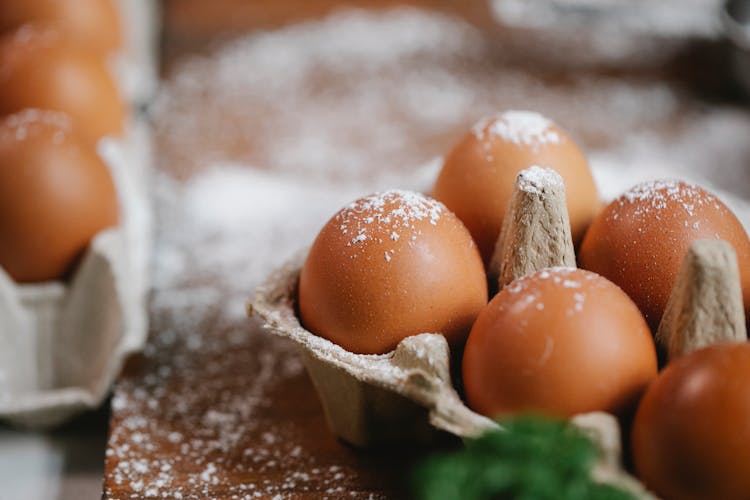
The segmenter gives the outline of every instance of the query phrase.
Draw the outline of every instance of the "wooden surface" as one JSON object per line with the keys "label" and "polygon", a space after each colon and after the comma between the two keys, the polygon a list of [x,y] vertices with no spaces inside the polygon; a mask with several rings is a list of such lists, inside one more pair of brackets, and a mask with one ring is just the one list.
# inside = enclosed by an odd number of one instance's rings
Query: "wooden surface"
{"label": "wooden surface", "polygon": [[[153,498],[207,498],[228,499],[262,497],[307,498],[409,498],[408,472],[414,463],[435,448],[360,451],[342,443],[330,434],[313,388],[293,347],[264,333],[238,309],[227,315],[227,304],[237,304],[237,285],[230,276],[194,271],[186,267],[183,296],[178,288],[167,295],[156,290],[151,306],[151,336],[144,354],[131,360],[114,391],[103,495],[106,499]],[[274,28],[329,12],[337,2],[332,0],[260,2],[233,0],[174,0],[165,3],[165,78],[170,79],[174,64],[196,52],[211,53],[220,41],[239,32]],[[724,60],[718,46],[710,45],[691,49],[663,66],[621,74],[611,68],[590,68],[592,75],[604,75],[608,82],[630,82],[635,85],[667,81],[678,97],[675,110],[643,126],[667,131],[687,113],[705,106],[733,106],[736,93],[728,82]],[[156,113],[158,167],[176,178],[189,179],[198,171],[208,155],[223,151],[222,159],[245,160],[255,152],[244,141],[253,142],[249,134],[240,135],[234,142],[212,137],[209,104],[197,102],[190,120],[205,120],[205,137],[195,132],[189,141],[174,142],[173,122]],[[480,61],[458,61],[459,66],[479,78],[484,74],[501,74],[509,69],[534,72],[554,96],[540,107],[564,104],[567,96],[580,96],[582,73],[551,72],[520,58],[495,57],[491,52]],[[465,118],[442,130],[413,130],[413,148],[426,159],[442,154],[476,116],[473,108]],[[611,143],[618,138],[594,123],[587,125],[572,106],[567,113],[577,134],[589,146]],[[467,2],[463,12],[455,12],[458,2],[422,1],[412,3],[463,15],[479,26],[487,21],[483,2]],[[269,110],[244,110],[242,115],[252,124]],[[501,105],[489,99],[481,105]],[[252,248],[248,248],[248,263],[252,258]],[[381,6],[383,2],[361,2]],[[487,38],[498,34],[485,31]],[[252,289],[242,291],[247,298]]]}

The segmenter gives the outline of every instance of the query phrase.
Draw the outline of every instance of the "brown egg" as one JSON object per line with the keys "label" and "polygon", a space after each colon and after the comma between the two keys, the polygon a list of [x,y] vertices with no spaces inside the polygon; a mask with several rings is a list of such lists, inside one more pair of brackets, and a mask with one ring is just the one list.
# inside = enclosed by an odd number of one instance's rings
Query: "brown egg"
{"label": "brown egg", "polygon": [[634,303],[615,285],[594,273],[570,268],[550,268],[512,282],[493,298],[480,314],[471,331],[465,349],[462,367],[466,397],[471,408],[485,415],[493,417],[522,412],[537,412],[562,417],[593,411],[605,411],[624,417],[635,408],[639,397],[657,373],[657,360],[655,348],[649,329]]}
{"label": "brown egg", "polygon": [[120,48],[122,44],[122,30],[118,11],[111,0],[7,0],[0,3],[0,31],[14,30],[24,24],[40,22],[54,24],[66,39],[81,47],[106,55]]}
{"label": "brown egg", "polygon": [[76,123],[76,127],[89,142],[93,143],[103,136],[121,134],[126,111],[116,86],[102,60],[92,53],[63,41],[58,33],[47,27],[26,25],[14,33],[6,36],[0,40],[0,115],[12,113],[25,108],[42,108],[66,112]]}
{"label": "brown egg", "polygon": [[487,300],[487,285],[482,262],[476,247],[467,230],[455,215],[438,202],[413,192],[393,190],[359,199],[340,211],[329,221],[316,238],[302,270],[299,285],[299,308],[303,324],[311,331],[334,342],[352,352],[366,354],[390,352],[404,337],[427,332],[444,334],[453,346],[462,344],[476,316]]}
{"label": "brown egg", "polygon": [[634,422],[632,435],[633,457],[638,476],[643,480],[648,488],[664,499],[719,499],[726,500],[750,498],[750,476],[748,469],[750,458],[750,344],[720,344],[696,351],[669,364],[648,389],[639,406]]}
{"label": "brown egg", "polygon": [[638,305],[653,330],[658,327],[684,256],[693,241],[700,239],[722,239],[733,245],[738,257],[745,305],[750,304],[750,241],[742,225],[731,211],[712,194],[699,187],[679,181],[669,180],[650,182],[638,185],[609,204],[597,217],[586,234],[579,253],[579,265],[606,277],[621,287]]}
{"label": "brown egg", "polygon": [[526,111],[507,111],[496,116],[482,120],[456,145],[446,158],[433,191],[434,197],[441,201],[463,221],[478,244],[485,263],[490,260],[513,189],[518,172],[534,165],[550,168],[558,172],[564,179],[573,238],[576,245],[600,208],[600,202],[587,160],[574,141],[558,126],[538,113]]}
{"label": "brown egg", "polygon": [[87,247],[93,236],[103,229],[118,224],[118,204],[115,189],[109,171],[90,145],[81,140],[74,132],[69,118],[60,113],[36,110],[26,110],[0,119],[0,242],[0,265],[16,282],[36,282],[59,279],[68,272]]}

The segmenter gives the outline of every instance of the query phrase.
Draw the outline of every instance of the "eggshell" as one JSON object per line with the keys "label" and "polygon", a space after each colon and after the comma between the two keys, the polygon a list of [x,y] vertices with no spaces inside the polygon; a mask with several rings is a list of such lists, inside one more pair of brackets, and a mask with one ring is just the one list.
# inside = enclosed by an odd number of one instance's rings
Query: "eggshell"
{"label": "eggshell", "polygon": [[659,325],[683,258],[692,243],[699,239],[722,239],[731,244],[736,251],[740,270],[745,308],[750,304],[750,239],[736,216],[716,197],[700,187],[676,180],[644,182],[630,190],[609,204],[596,218],[587,233],[579,251],[579,266],[607,277],[618,285],[636,302],[654,331]]}
{"label": "eggshell", "polygon": [[726,500],[750,498],[750,475],[748,469],[750,458],[750,348],[747,343],[733,344],[728,343],[714,345],[691,353],[669,364],[648,389],[639,406],[634,423],[632,435],[633,456],[637,474],[651,490],[664,499],[719,499]]}
{"label": "eggshell", "polygon": [[27,110],[0,120],[0,246],[0,265],[16,282],[36,282],[60,279],[70,270],[96,233],[118,223],[118,203],[114,185],[108,169],[92,148],[75,134],[69,118],[62,114],[47,111]]}
{"label": "eggshell", "polygon": [[109,135],[121,135],[123,128],[126,111],[115,84],[103,61],[93,53],[64,41],[57,32],[49,27],[27,25],[0,39],[0,114],[9,114],[25,108],[41,108],[66,112],[76,123],[76,127],[92,145],[101,137]]}
{"label": "eggshell", "polygon": [[508,111],[478,122],[447,156],[434,188],[433,196],[441,201],[463,221],[477,243],[485,263],[490,261],[517,176],[520,171],[533,166],[539,166],[553,169],[563,177],[567,193],[567,203],[574,242],[579,243],[587,227],[600,208],[600,202],[587,160],[574,141],[558,126],[538,113],[526,111]]}
{"label": "eggshell", "polygon": [[565,418],[587,412],[604,411],[623,416],[634,409],[638,399],[657,372],[656,351],[649,329],[634,303],[615,285],[596,274],[571,268],[549,268],[512,282],[493,298],[480,314],[470,333],[464,353],[462,369],[466,397],[471,408],[487,416],[494,417],[521,412],[539,412]]}
{"label": "eggshell", "polygon": [[81,47],[106,55],[122,47],[122,29],[117,9],[111,0],[7,0],[0,3],[0,31],[7,31],[15,29],[24,24],[38,22],[54,24],[66,39]]}
{"label": "eggshell", "polygon": [[299,309],[303,325],[312,332],[330,340],[352,352],[362,354],[384,353],[390,351],[405,337],[421,333],[442,333],[453,346],[462,345],[479,311],[487,302],[487,285],[482,262],[475,244],[460,220],[440,203],[416,193],[394,190],[359,199],[337,213],[319,233],[302,268],[299,285]]}

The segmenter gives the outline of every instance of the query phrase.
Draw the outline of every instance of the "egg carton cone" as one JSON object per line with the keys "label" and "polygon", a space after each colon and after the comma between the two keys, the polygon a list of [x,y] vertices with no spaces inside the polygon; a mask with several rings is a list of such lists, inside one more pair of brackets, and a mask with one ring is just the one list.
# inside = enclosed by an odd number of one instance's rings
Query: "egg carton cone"
{"label": "egg carton cone", "polygon": [[332,342],[309,332],[301,325],[295,309],[296,289],[304,254],[299,255],[274,273],[258,287],[250,308],[251,312],[263,320],[263,326],[275,334],[292,339],[302,348],[305,365],[321,398],[329,427],[342,439],[357,446],[368,447],[395,442],[412,441],[414,437],[433,437],[429,426],[464,437],[476,436],[496,426],[494,422],[469,410],[463,403],[451,383],[449,345],[441,334],[427,333],[405,338],[391,353],[380,355],[364,355],[352,353]]}
{"label": "egg carton cone", "polygon": [[154,95],[158,87],[159,75],[159,38],[161,14],[160,8],[161,2],[153,0],[116,0],[115,4],[122,20],[123,44],[122,50],[111,58],[110,66],[123,96],[132,103],[139,106],[147,103]]}
{"label": "egg carton cone", "polygon": [[99,144],[99,152],[111,172],[119,198],[121,218],[120,225],[103,231],[96,235],[68,281],[33,284],[16,284],[0,267],[0,342],[4,346],[0,353],[0,419],[25,427],[44,428],[58,425],[82,411],[99,406],[107,396],[111,385],[129,354],[142,348],[145,342],[148,328],[146,301],[148,279],[148,257],[151,244],[151,218],[147,193],[151,149],[148,125],[144,120],[130,124],[128,133],[123,138],[103,138]]}
{"label": "egg carton cone", "polygon": [[684,258],[656,335],[657,344],[666,355],[668,362],[695,350],[717,343],[747,341],[747,329],[737,255],[731,244],[721,240],[697,240],[691,246]]}
{"label": "egg carton cone", "polygon": [[547,267],[577,267],[566,200],[564,180],[557,172],[537,166],[533,166],[520,172],[515,185],[490,264],[488,274],[491,281],[496,281],[499,289],[519,278]]}
{"label": "egg carton cone", "polygon": [[[392,352],[380,355],[355,354],[326,339],[307,331],[301,323],[296,308],[297,285],[305,256],[304,251],[275,271],[257,288],[248,308],[249,315],[259,318],[264,328],[272,333],[292,340],[300,347],[305,365],[320,398],[330,430],[343,440],[358,447],[375,447],[431,439],[435,434],[446,432],[462,438],[471,438],[500,427],[496,422],[471,410],[466,406],[452,383],[450,366],[451,354],[444,336],[434,333],[426,333],[404,338]],[[499,288],[517,278],[553,265],[576,266],[562,178],[552,170],[533,167],[519,173],[489,272],[499,282]],[[641,498],[653,498],[640,483],[623,469],[620,431],[617,419],[608,413],[596,412],[575,416],[571,421],[594,439],[601,451],[601,458],[592,472],[593,479],[621,486]]]}

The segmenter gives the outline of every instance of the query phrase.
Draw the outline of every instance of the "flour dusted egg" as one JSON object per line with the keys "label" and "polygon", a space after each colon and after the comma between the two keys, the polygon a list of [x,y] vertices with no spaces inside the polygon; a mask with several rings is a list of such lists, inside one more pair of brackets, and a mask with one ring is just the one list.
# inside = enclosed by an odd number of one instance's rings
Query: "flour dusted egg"
{"label": "flour dusted egg", "polygon": [[658,327],[684,256],[693,242],[699,239],[722,239],[731,244],[736,251],[741,277],[745,308],[750,304],[750,239],[738,219],[716,196],[698,186],[675,180],[662,180],[640,184],[613,201],[601,212],[591,225],[580,248],[579,265],[606,277],[618,285],[635,301],[654,330]]}
{"label": "flour dusted egg", "polygon": [[106,55],[120,48],[122,44],[122,29],[118,11],[112,0],[5,0],[0,3],[0,31],[7,31],[15,29],[24,24],[40,22],[54,24],[65,38],[79,46]]}
{"label": "flour dusted egg", "polygon": [[355,353],[366,354],[390,352],[404,337],[426,332],[443,334],[454,347],[462,345],[475,318],[487,300],[487,288],[483,265],[475,243],[461,221],[441,203],[414,192],[394,190],[371,195],[353,202],[330,219],[315,240],[301,272],[298,299],[302,322],[307,329]]}
{"label": "flour dusted egg", "polygon": [[591,272],[570,268],[549,268],[512,282],[496,295],[480,313],[467,340],[462,366],[464,387],[469,406],[480,413],[493,417],[522,412],[537,412],[562,417],[593,411],[604,411],[623,416],[632,411],[642,393],[658,372],[655,346],[646,323],[635,304],[616,285]]}
{"label": "flour dusted egg", "polygon": [[540,114],[529,111],[507,111],[478,122],[448,155],[434,187],[433,196],[442,202],[460,218],[468,228],[478,245],[485,263],[489,262],[496,243],[517,175],[522,170],[537,165],[555,170],[563,177],[567,194],[567,203],[574,242],[578,243],[600,208],[600,202],[587,159],[573,140],[560,127]]}
{"label": "flour dusted egg", "polygon": [[120,135],[123,131],[126,109],[115,84],[102,59],[93,53],[65,41],[57,31],[48,27],[28,25],[0,39],[0,115],[12,113],[27,108],[42,108],[64,112],[74,120],[76,128],[92,145],[103,136]]}
{"label": "flour dusted egg", "polygon": [[108,169],[90,145],[78,137],[70,119],[61,113],[30,109],[0,119],[0,266],[17,282],[39,282],[64,278],[87,248],[91,239],[100,231],[118,223],[118,203],[114,185]]}

